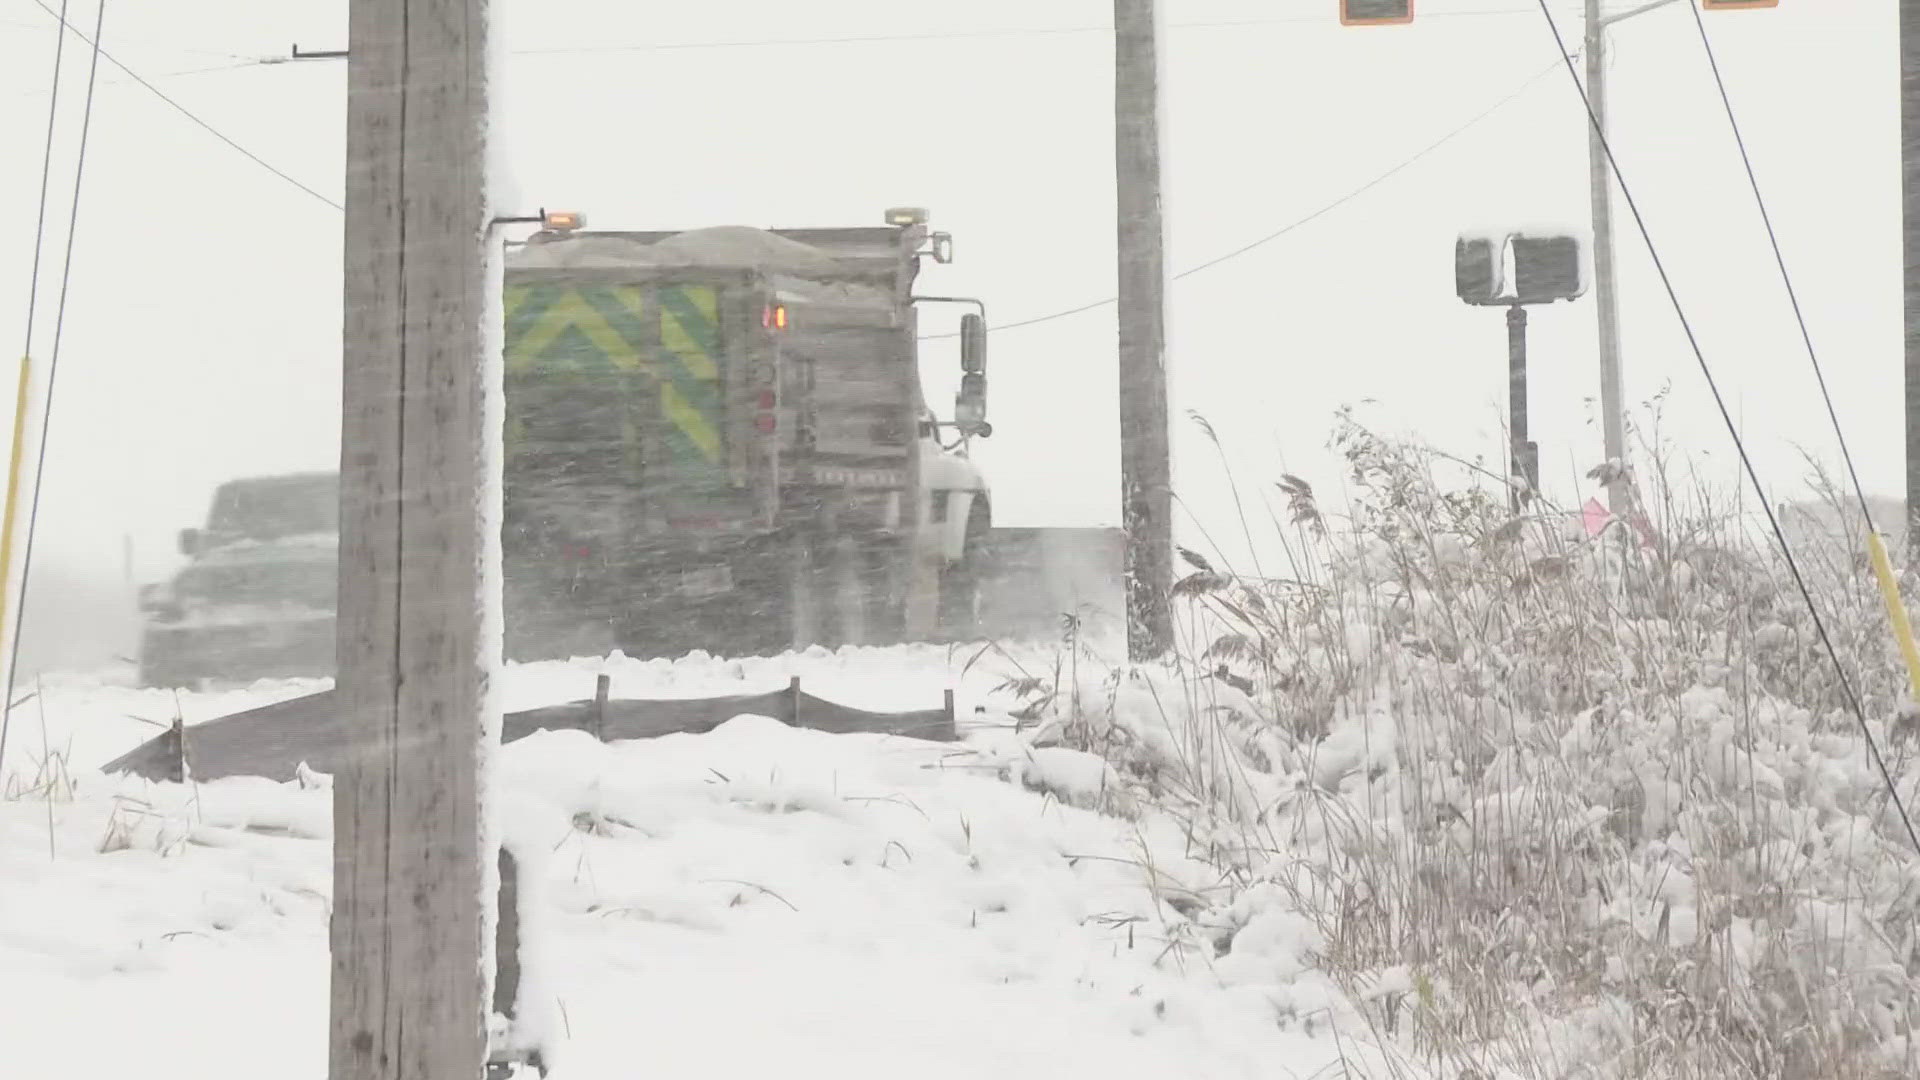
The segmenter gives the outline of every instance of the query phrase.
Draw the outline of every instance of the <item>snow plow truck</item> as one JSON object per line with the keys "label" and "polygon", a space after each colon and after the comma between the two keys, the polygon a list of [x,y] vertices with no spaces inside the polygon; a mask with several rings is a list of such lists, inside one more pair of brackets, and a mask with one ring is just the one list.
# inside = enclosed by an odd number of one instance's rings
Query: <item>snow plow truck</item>
{"label": "snow plow truck", "polygon": [[[719,654],[790,648],[974,634],[992,519],[987,484],[966,453],[972,439],[986,436],[984,305],[972,300],[917,298],[912,287],[924,256],[947,260],[951,240],[928,231],[924,211],[896,210],[877,228],[777,230],[725,226],[682,232],[592,232],[549,225],[510,252],[505,276],[506,432],[505,535],[509,656],[612,647],[642,656],[702,647]],[[961,340],[965,385],[951,421],[937,420],[920,394],[917,313],[926,302],[966,304]]]}
{"label": "snow plow truck", "polygon": [[[1064,613],[1119,610],[1121,542],[1117,529],[996,529],[989,484],[968,451],[993,431],[986,418],[986,306],[974,298],[920,295],[914,285],[924,260],[951,261],[951,236],[929,230],[925,210],[894,209],[880,226],[813,229],[706,228],[677,232],[587,231],[577,214],[545,214],[541,230],[509,248],[504,276],[505,476],[502,543],[508,659],[529,660],[622,651],[631,656],[768,654],[790,648],[1051,634]],[[190,565],[173,584],[147,590],[148,681],[254,677],[241,656],[197,655],[187,625],[222,625],[231,639],[235,618],[208,618],[210,607],[261,607],[262,571],[248,597],[187,596],[179,586],[209,578]],[[918,313],[927,305],[960,305],[961,388],[949,420],[929,409],[921,385]],[[219,557],[201,544],[189,552],[197,560]]]}

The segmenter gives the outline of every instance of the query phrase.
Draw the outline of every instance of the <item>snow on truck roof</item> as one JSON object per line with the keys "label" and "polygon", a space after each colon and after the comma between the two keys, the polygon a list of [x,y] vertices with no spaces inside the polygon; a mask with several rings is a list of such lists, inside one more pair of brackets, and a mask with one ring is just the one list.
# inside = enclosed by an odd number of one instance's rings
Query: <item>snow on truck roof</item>
{"label": "snow on truck roof", "polygon": [[691,230],[650,242],[637,236],[613,234],[587,234],[533,243],[511,250],[508,267],[529,269],[667,267],[749,268],[807,278],[834,278],[846,276],[850,268],[824,250],[762,230],[744,226],[722,226]]}

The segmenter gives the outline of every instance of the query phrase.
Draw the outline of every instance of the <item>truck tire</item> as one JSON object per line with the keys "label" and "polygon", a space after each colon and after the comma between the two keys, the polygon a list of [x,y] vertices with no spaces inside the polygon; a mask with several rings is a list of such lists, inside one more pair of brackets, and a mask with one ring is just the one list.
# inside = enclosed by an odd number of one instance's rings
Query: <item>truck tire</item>
{"label": "truck tire", "polygon": [[981,604],[984,577],[991,565],[991,554],[989,550],[990,514],[977,505],[969,514],[961,558],[942,569],[939,586],[939,624],[941,636],[949,640],[972,640],[981,636]]}
{"label": "truck tire", "polygon": [[786,557],[787,585],[786,612],[789,629],[789,644],[793,651],[800,651],[819,641],[822,623],[815,569],[815,548],[809,537],[794,535],[788,544]]}
{"label": "truck tire", "polygon": [[829,617],[824,643],[830,647],[870,644],[870,630],[868,614],[870,607],[866,553],[866,547],[854,535],[840,535],[828,546],[828,566],[823,577],[829,591],[824,607]]}
{"label": "truck tire", "polygon": [[139,666],[138,680],[140,687],[150,689],[176,689],[189,688],[193,685],[193,681],[177,675],[170,667],[162,663],[143,659]]}
{"label": "truck tire", "polygon": [[792,645],[796,650],[818,645],[828,648],[875,643],[876,635],[885,633],[875,614],[877,596],[885,591],[884,581],[874,570],[875,547],[870,538],[855,533],[795,540],[789,558],[789,589],[788,608]]}
{"label": "truck tire", "polygon": [[196,666],[184,662],[177,649],[157,644],[151,635],[142,642],[138,667],[138,680],[141,687],[155,689],[197,689],[201,680],[191,668]]}

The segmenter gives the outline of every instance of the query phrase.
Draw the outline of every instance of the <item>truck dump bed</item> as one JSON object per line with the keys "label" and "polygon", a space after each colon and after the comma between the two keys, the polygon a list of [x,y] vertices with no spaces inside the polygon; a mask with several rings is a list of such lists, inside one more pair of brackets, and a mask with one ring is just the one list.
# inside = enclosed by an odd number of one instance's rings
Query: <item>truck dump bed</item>
{"label": "truck dump bed", "polygon": [[835,245],[831,251],[765,230],[729,227],[678,233],[602,233],[556,236],[521,248],[509,258],[506,280],[509,472],[534,470],[539,488],[588,482],[637,494],[651,505],[663,500],[704,506],[694,517],[733,516],[711,502],[754,482],[761,449],[777,450],[778,483],[899,487],[910,467],[920,405],[912,318],[898,230],[812,230],[803,234]]}
{"label": "truck dump bed", "polygon": [[666,647],[659,623],[688,626],[711,615],[787,629],[793,543],[800,537],[884,529],[893,495],[915,489],[920,398],[907,269],[915,261],[901,230],[822,230],[833,252],[758,228],[723,227],[676,233],[542,233],[509,255],[505,276],[506,554],[511,606],[525,615],[510,629],[514,647],[547,635],[536,624],[589,623],[636,647]]}

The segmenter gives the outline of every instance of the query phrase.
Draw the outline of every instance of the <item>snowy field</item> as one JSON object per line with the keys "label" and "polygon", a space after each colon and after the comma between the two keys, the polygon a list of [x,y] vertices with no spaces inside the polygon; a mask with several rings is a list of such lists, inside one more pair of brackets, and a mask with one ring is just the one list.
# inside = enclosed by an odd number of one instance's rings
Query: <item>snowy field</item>
{"label": "snowy field", "polygon": [[[604,745],[579,732],[544,732],[505,747],[500,760],[509,835],[546,851],[539,923],[529,927],[528,1019],[551,1032],[554,1077],[1212,1078],[1391,1075],[1308,958],[1316,940],[1307,921],[1270,906],[1231,929],[1203,924],[1215,873],[1191,858],[1176,820],[1114,801],[1106,764],[1069,749],[1032,750],[1006,713],[1016,703],[999,687],[1018,659],[995,656],[962,673],[967,656],[924,645],[755,660],[581,661],[510,668],[507,710],[587,697],[604,669],[615,697],[701,695],[777,689],[798,674],[809,693],[868,709],[929,708],[956,686],[964,739],[959,745],[793,730],[766,718],[743,716],[706,735]],[[190,724],[323,686],[296,682],[182,696],[127,688],[105,678],[50,682],[13,731],[6,770],[38,792],[0,801],[0,1022],[13,1074],[38,1077],[191,1076],[208,1080],[325,1076],[330,795],[324,777],[290,785],[240,778],[180,787],[100,774],[96,767],[156,733],[177,707]]]}

